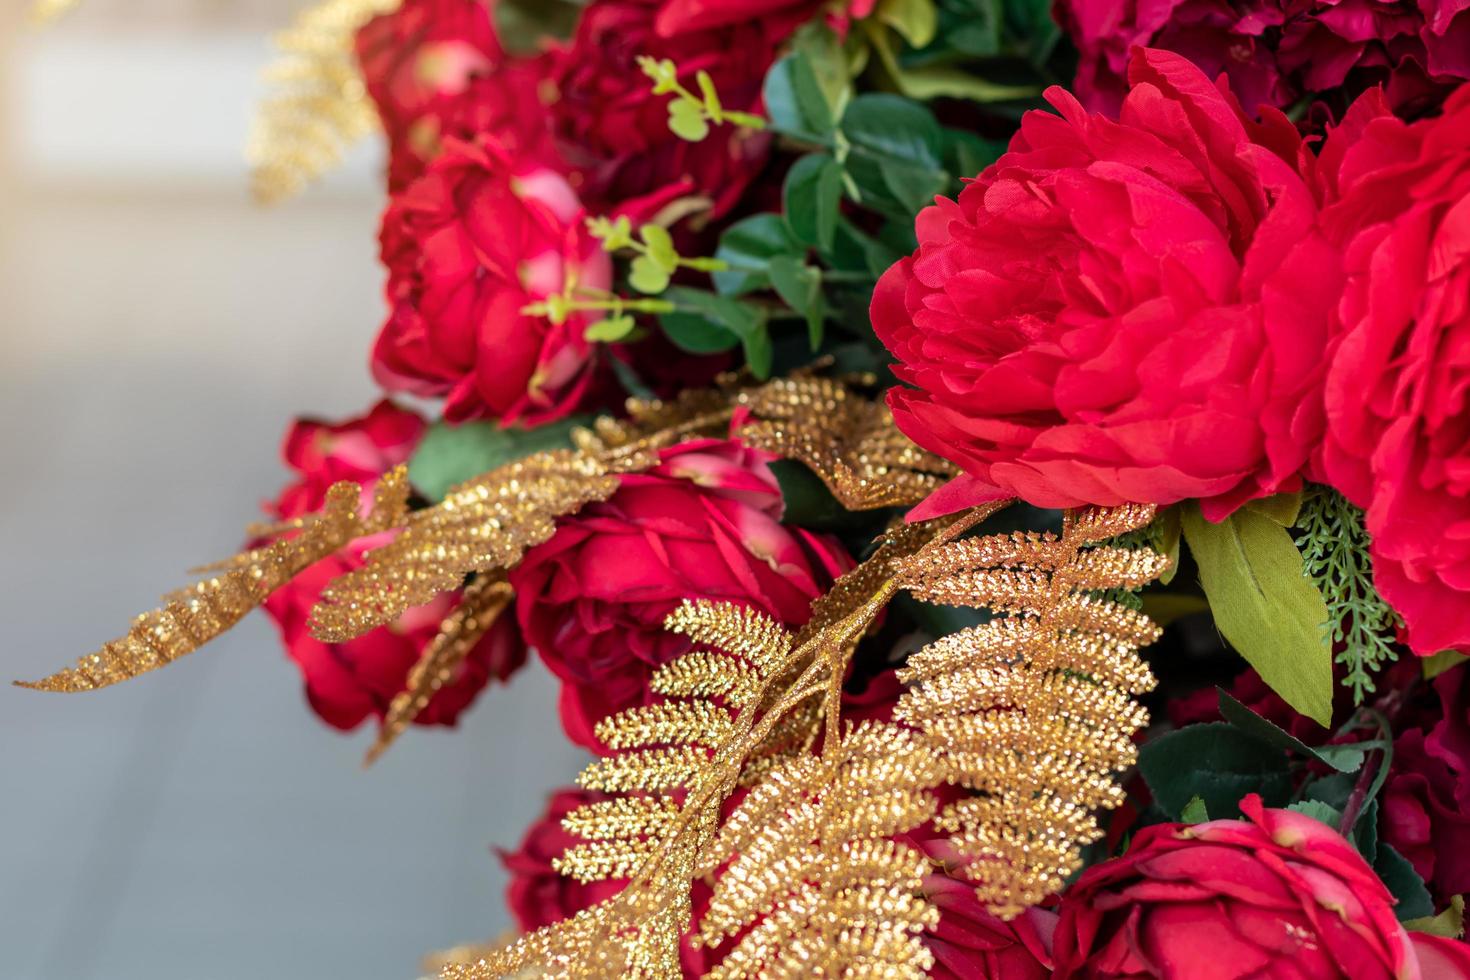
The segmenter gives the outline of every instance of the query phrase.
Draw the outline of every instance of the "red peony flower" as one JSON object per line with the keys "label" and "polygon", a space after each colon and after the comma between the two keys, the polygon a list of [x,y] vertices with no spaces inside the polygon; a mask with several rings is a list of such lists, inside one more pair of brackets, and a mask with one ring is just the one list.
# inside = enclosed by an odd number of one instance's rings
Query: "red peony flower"
{"label": "red peony flower", "polygon": [[[344,552],[321,560],[273,593],[263,606],[279,627],[287,653],[302,672],[309,704],[326,723],[341,729],[353,729],[371,714],[382,719],[392,698],[405,687],[408,674],[457,602],[457,594],[441,595],[429,604],[411,609],[395,622],[344,643],[326,644],[309,635],[308,616],[329,581],[360,566],[364,552],[387,541],[388,533],[355,540]],[[363,483],[365,507],[370,503],[374,484],[385,471],[406,461],[425,431],[426,423],[413,413],[382,400],[364,416],[336,424],[298,419],[287,432],[282,455],[299,476],[267,509],[284,520],[318,510],[330,485],[343,479]],[[525,649],[511,616],[502,617],[414,721],[421,725],[451,725],[493,677],[504,681],[525,661]]]}
{"label": "red peony flower", "polygon": [[1121,0],[1058,0],[1056,15],[1082,55],[1074,87],[1083,103],[1093,110],[1114,111],[1126,93],[1124,74],[1135,44],[1172,51],[1190,59],[1212,77],[1225,74],[1247,110],[1263,105],[1286,109],[1306,94],[1341,89],[1345,99],[1376,85],[1385,85],[1391,102],[1401,111],[1416,112],[1435,104],[1451,87],[1470,77],[1470,9],[1456,0],[1249,0],[1227,4],[1206,0],[1168,0],[1155,4],[1126,3]]}
{"label": "red peony flower", "polygon": [[1284,118],[1273,114],[1262,128],[1243,122],[1234,103],[1182,57],[1161,51],[1140,51],[1131,67],[1132,88],[1118,121],[1085,113],[1073,97],[1054,87],[1046,96],[1062,115],[1028,112],[1007,153],[952,200],[941,200],[918,217],[919,251],[890,268],[878,284],[870,311],[875,330],[899,361],[894,374],[916,387],[894,389],[889,398],[898,426],[916,442],[960,465],[966,474],[920,506],[925,516],[1012,494],[1044,507],[1203,499],[1206,515],[1218,520],[1242,501],[1296,486],[1303,462],[1321,434],[1320,388],[1329,304],[1336,298],[1335,256],[1313,229],[1317,206],[1297,167],[1302,144]]}
{"label": "red peony flower", "polygon": [[469,137],[490,132],[511,145],[538,122],[538,113],[525,113],[526,104],[534,105],[534,82],[527,84],[526,73],[505,58],[495,31],[489,7],[480,0],[407,0],[397,9],[373,18],[356,35],[355,46],[366,86],[385,128],[389,150],[389,187],[395,192],[414,180],[441,148],[443,136]]}
{"label": "red peony flower", "polygon": [[765,453],[745,449],[735,441],[697,440],[662,451],[660,464],[645,473],[624,475],[620,489],[607,501],[591,504],[560,522],[552,539],[530,550],[509,577],[517,592],[517,613],[526,638],[564,684],[560,703],[564,727],[576,743],[599,750],[592,731],[597,721],[617,711],[649,702],[648,680],[655,669],[690,649],[688,639],[665,630],[662,622],[683,600],[704,598],[745,603],[793,627],[807,621],[810,604],[852,561],[834,538],[780,525],[782,502]]}
{"label": "red peony flower", "polygon": [[1470,817],[1457,798],[1470,788],[1470,773],[1454,769],[1425,751],[1425,732],[1412,729],[1396,738],[1390,775],[1383,790],[1380,833],[1383,839],[1409,860],[1429,888],[1438,908],[1446,905],[1451,897],[1470,891]]}
{"label": "red peony flower", "polygon": [[1321,157],[1322,179],[1333,199],[1322,215],[1324,229],[1345,257],[1347,284],[1336,312],[1325,396],[1329,428],[1320,463],[1329,481],[1366,512],[1377,590],[1405,619],[1409,647],[1423,655],[1447,648],[1470,648],[1470,329],[1470,87],[1453,95],[1439,118],[1408,125],[1391,115],[1381,97],[1363,97],[1329,138]]}
{"label": "red peony flower", "polygon": [[668,122],[669,95],[652,95],[650,81],[635,66],[639,56],[674,60],[684,86],[696,91],[695,73],[707,70],[726,109],[759,112],[762,81],[790,27],[756,16],[711,29],[682,30],[674,36],[654,30],[665,4],[660,0],[594,0],[583,9],[570,44],[554,53],[550,77],[556,96],[548,105],[557,144],[583,197],[594,210],[613,211],[641,198],[705,197],[716,216],[729,210],[766,162],[770,135],[727,125],[713,127],[705,139],[694,144],[671,133]]}
{"label": "red peony flower", "polygon": [[561,174],[527,157],[516,157],[491,138],[471,144],[452,139],[423,176],[391,199],[381,233],[382,258],[389,271],[387,294],[392,311],[375,344],[373,374],[387,389],[447,398],[444,415],[453,422],[482,416],[532,424],[563,416],[575,409],[593,373],[592,345],[583,338],[590,316],[573,312],[560,323],[523,312],[527,305],[561,293],[568,282],[589,290],[607,289],[612,282],[609,256],[587,231],[578,198]]}
{"label": "red peony flower", "polygon": [[1355,980],[1407,980],[1420,974],[1409,936],[1393,915],[1393,897],[1356,850],[1331,828],[1301,813],[1264,808],[1254,793],[1240,802],[1248,821],[1219,820],[1193,826],[1178,824],[1156,825],[1141,830],[1126,855],[1091,867],[1063,894],[1053,949],[1058,980],[1075,977],[1102,978],[1196,976],[1207,962],[1211,977],[1351,977]]}

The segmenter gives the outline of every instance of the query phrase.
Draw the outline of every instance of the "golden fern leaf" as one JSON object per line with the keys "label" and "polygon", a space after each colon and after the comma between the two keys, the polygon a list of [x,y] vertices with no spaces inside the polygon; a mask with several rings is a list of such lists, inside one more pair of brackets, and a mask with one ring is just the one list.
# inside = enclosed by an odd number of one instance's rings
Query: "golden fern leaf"
{"label": "golden fern leaf", "polygon": [[508,463],[451,489],[440,504],[412,513],[406,527],[393,541],[366,554],[364,565],[330,582],[312,613],[311,633],[325,642],[342,642],[397,619],[408,608],[428,602],[440,593],[458,588],[467,575],[514,567],[525,550],[550,538],[555,531],[557,518],[574,512],[588,502],[609,498],[619,486],[618,472],[647,468],[651,461],[647,454],[629,454],[610,465],[596,456],[573,450],[554,450]]}
{"label": "golden fern leaf", "polygon": [[[931,790],[944,776],[937,754],[929,744],[898,725],[866,723],[849,732],[834,751],[788,763],[740,805],[721,831],[720,850],[734,848],[737,855],[716,881],[710,907],[700,924],[701,941],[712,947],[749,928],[737,945],[708,976],[714,978],[822,976],[922,976],[933,961],[918,934],[938,921],[938,911],[922,898],[920,888],[929,863],[921,852],[892,838],[931,819],[937,806]],[[747,805],[754,813],[740,817]]]}
{"label": "golden fern leaf", "polygon": [[607,455],[621,451],[660,448],[694,436],[723,434],[728,428],[740,392],[732,375],[721,375],[712,388],[683,390],[671,400],[630,398],[625,402],[625,417],[600,416],[593,421],[590,428],[574,430],[572,439],[577,447],[591,453]]}
{"label": "golden fern leaf", "polygon": [[339,164],[347,147],[378,130],[378,118],[363,84],[354,51],[354,34],[374,16],[395,10],[402,0],[326,0],[298,15],[292,25],[274,38],[280,57],[266,69],[265,77],[277,90],[262,103],[253,124],[247,152],[252,168],[252,187],[258,199],[271,203],[295,194],[311,181]]}
{"label": "golden fern leaf", "polygon": [[917,504],[957,471],[947,461],[918,447],[897,429],[884,402],[863,397],[836,379],[801,376],[775,380],[749,393],[745,400],[755,419],[741,428],[741,438],[748,444],[804,463],[821,477],[838,501],[851,511]]}
{"label": "golden fern leaf", "polygon": [[322,510],[302,524],[298,534],[246,552],[222,564],[222,573],[165,596],[164,606],[139,617],[125,636],[104,645],[101,650],[79,659],[76,665],[34,682],[16,682],[20,686],[44,691],[77,692],[103,688],[163,667],[226,631],[297,573],[356,538],[389,528],[403,520],[408,496],[407,468],[399,467],[379,480],[372,511],[366,519],[359,515],[360,486],[345,480],[330,487]]}
{"label": "golden fern leaf", "polygon": [[514,593],[502,574],[479,575],[465,588],[458,604],[442,623],[439,632],[424,650],[408,676],[405,689],[392,698],[377,738],[365,755],[364,765],[372,765],[407,728],[432,699],[453,677],[455,672],[502,614],[514,597]]}
{"label": "golden fern leaf", "polygon": [[996,915],[1012,916],[1060,889],[1066,877],[1080,865],[1079,847],[1100,837],[1093,809],[1118,805],[1123,797],[1112,776],[1135,761],[1132,735],[1147,722],[1147,713],[1132,697],[1153,688],[1153,677],[1136,652],[1160,632],[1145,616],[1099,596],[1106,590],[1139,587],[1165,571],[1167,559],[1151,551],[1098,546],[1099,542],[1149,523],[1152,507],[1127,506],[1067,512],[1061,534],[1015,534],[952,542],[902,562],[903,586],[923,600],[989,608],[998,614],[994,620],[939,639],[912,656],[899,676],[913,686],[900,699],[894,717],[918,728],[938,752],[951,780],[983,794],[947,806],[935,824],[948,832],[969,861],[960,872],[976,884],[978,897]]}

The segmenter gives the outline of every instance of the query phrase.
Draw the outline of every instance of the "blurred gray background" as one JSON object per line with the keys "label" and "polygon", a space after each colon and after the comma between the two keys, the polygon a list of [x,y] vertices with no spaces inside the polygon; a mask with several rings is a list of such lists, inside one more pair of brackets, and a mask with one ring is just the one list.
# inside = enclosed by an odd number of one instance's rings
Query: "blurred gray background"
{"label": "blurred gray background", "polygon": [[[249,203],[240,150],[272,31],[300,5],[277,0],[92,0],[45,33],[22,28],[24,0],[4,0],[0,10],[0,589],[0,677],[36,679],[115,636],[198,562],[225,556],[286,476],[277,459],[279,438],[292,414],[355,414],[375,396],[364,364],[380,310],[374,236],[377,209],[376,148],[367,146],[341,174],[301,198],[267,211]],[[454,731],[413,729],[368,773],[358,766],[369,732],[343,737],[316,722],[268,621],[257,614],[230,635],[162,672],[96,694],[61,696],[0,687],[0,977],[4,980],[259,980],[415,977],[422,953],[506,930],[503,875],[489,847],[514,845],[552,787],[570,782],[581,759],[557,734],[552,684],[538,664],[485,695]]]}

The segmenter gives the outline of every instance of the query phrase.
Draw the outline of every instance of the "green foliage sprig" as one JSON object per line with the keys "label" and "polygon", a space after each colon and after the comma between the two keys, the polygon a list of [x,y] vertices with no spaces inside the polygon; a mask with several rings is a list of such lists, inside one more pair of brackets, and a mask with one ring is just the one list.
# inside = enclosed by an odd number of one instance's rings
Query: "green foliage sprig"
{"label": "green foliage sprig", "polygon": [[1373,587],[1369,537],[1363,523],[1363,513],[1332,488],[1318,487],[1305,497],[1297,524],[1301,534],[1299,545],[1303,558],[1303,571],[1324,597],[1329,612],[1325,627],[1328,642],[1339,649],[1334,659],[1348,669],[1342,683],[1351,689],[1357,704],[1375,689],[1374,674],[1398,658],[1392,642],[1400,619]]}
{"label": "green foliage sprig", "polygon": [[639,69],[654,82],[652,90],[654,95],[672,94],[676,97],[668,104],[669,128],[674,134],[687,141],[700,143],[709,133],[711,124],[716,125],[727,123],[749,129],[759,130],[765,128],[766,120],[754,114],[724,109],[711,76],[702,69],[696,73],[696,82],[701,95],[695,95],[679,82],[677,65],[670,59],[657,59],[647,56],[637,58]]}

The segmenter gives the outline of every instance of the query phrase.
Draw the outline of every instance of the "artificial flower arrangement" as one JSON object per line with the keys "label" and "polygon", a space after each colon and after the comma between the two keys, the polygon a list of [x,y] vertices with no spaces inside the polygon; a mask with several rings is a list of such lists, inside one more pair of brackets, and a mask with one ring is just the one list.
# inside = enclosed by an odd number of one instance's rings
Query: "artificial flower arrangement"
{"label": "artificial flower arrangement", "polygon": [[331,727],[377,723],[376,757],[412,725],[452,725],[482,690],[538,655],[559,680],[565,735],[598,756],[505,858],[520,937],[440,954],[442,977],[773,976],[1450,978],[1470,976],[1462,902],[1470,882],[1470,231],[1470,11],[1447,0],[1126,4],[1064,0],[593,0],[583,5],[479,0],[327,0],[284,35],[283,91],[265,107],[255,147],[261,193],[280,197],[305,183],[376,122],[387,137],[386,316],[372,348],[372,373],[388,394],[431,399],[433,419],[390,399],[345,422],[296,421],[283,449],[294,476],[244,550],[72,667],[28,687],[91,691],[167,665],[263,605],[302,673],[310,706]]}

